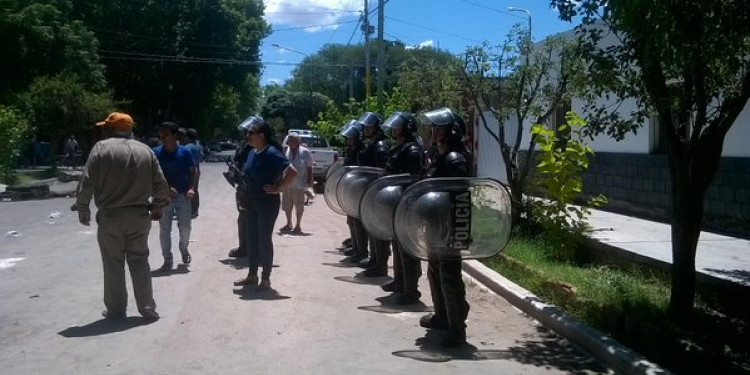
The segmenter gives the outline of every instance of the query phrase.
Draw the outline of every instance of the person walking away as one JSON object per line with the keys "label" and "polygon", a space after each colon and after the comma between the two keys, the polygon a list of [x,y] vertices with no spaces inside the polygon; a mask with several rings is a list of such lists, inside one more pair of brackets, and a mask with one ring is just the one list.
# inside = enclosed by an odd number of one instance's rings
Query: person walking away
{"label": "person walking away", "polygon": [[[272,238],[274,225],[280,211],[280,200],[279,193],[290,186],[297,174],[296,169],[282,153],[280,144],[274,140],[271,126],[260,117],[254,116],[248,119],[247,138],[253,147],[243,168],[243,177],[246,186],[245,199],[247,203],[247,215],[245,228],[248,244],[248,258],[249,262],[248,275],[244,278],[234,282],[234,286],[251,287],[257,287],[258,292],[271,289],[270,277],[273,263],[274,251]],[[261,279],[258,285],[258,266],[262,267]]]}
{"label": "person walking away", "polygon": [[[425,328],[447,330],[447,334],[441,344],[446,347],[460,346],[466,342],[466,327],[465,322],[468,316],[469,305],[465,297],[465,287],[462,277],[462,260],[458,255],[456,258],[433,260],[429,260],[427,273],[435,312],[424,316],[420,319],[420,325]],[[472,155],[463,143],[463,138],[466,133],[466,126],[463,120],[458,114],[447,108],[440,108],[423,114],[424,123],[431,125],[435,147],[430,154],[430,165],[425,174],[425,178],[451,177],[468,177],[471,163]]]}
{"label": "person walking away", "polygon": [[185,129],[180,127],[179,144],[187,147],[193,157],[197,174],[194,190],[194,196],[191,200],[191,218],[194,219],[199,216],[199,200],[200,196],[199,192],[200,172],[200,164],[203,160],[203,157],[201,148],[198,144],[198,135],[196,129],[192,128]]}
{"label": "person walking away", "polygon": [[[282,233],[302,234],[301,224],[306,198],[306,193],[313,185],[313,159],[309,150],[300,144],[300,135],[296,132],[292,132],[288,134],[287,143],[286,157],[298,172],[291,185],[282,194],[282,208],[286,217],[286,225],[279,230]],[[294,210],[296,219],[294,227],[292,227],[292,210]]]}
{"label": "person walking away", "polygon": [[197,179],[197,172],[193,157],[187,148],[178,144],[179,125],[172,122],[165,122],[158,127],[158,134],[162,145],[155,147],[154,150],[169,186],[169,194],[170,200],[160,221],[160,241],[164,262],[159,271],[170,271],[173,267],[173,257],[171,249],[171,233],[173,219],[176,215],[179,235],[178,247],[181,254],[183,263],[187,265],[191,263],[191,255],[188,248],[191,231],[191,205],[190,201],[194,196],[194,190]]}
{"label": "person walking away", "polygon": [[148,238],[152,220],[158,220],[162,215],[162,207],[169,203],[168,186],[154,152],[147,146],[136,140],[130,138],[134,123],[131,117],[125,113],[113,112],[103,121],[95,124],[101,128],[105,139],[94,145],[85,164],[83,174],[78,184],[75,206],[81,224],[89,227],[91,216],[89,205],[92,198],[98,209],[96,220],[98,224],[97,235],[103,265],[104,283],[104,303],[106,308],[101,315],[111,320],[126,317],[127,295],[124,265],[127,261],[132,281],[134,295],[139,313],[148,323],[159,319],[153,295],[149,262]]}
{"label": "person walking away", "polygon": [[79,145],[74,135],[70,135],[66,141],[64,145],[66,156],[66,163],[68,168],[76,170],[77,166],[76,156],[80,149]]}
{"label": "person walking away", "polygon": [[[389,153],[385,168],[384,175],[409,174],[413,183],[421,179],[423,171],[423,151],[420,145],[416,142],[417,130],[417,122],[413,114],[406,112],[395,112],[382,126],[384,133],[393,140],[394,144]],[[394,280],[390,283],[386,284],[381,287],[384,291],[397,293],[395,300],[397,304],[411,304],[419,301],[421,294],[418,289],[418,281],[422,274],[421,261],[405,252],[397,241],[392,241],[394,276]],[[387,271],[387,256],[384,261],[379,258],[370,270],[373,275],[385,275]]]}

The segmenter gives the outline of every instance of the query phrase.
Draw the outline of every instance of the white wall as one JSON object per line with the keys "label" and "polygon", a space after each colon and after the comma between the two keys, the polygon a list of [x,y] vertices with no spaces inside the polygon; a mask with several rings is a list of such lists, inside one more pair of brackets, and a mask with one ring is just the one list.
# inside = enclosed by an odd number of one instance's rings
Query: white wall
{"label": "white wall", "polygon": [[750,157],[750,103],[746,103],[744,108],[727,134],[725,140],[722,155],[729,157]]}
{"label": "white wall", "polygon": [[[508,180],[505,171],[505,165],[501,155],[499,145],[486,129],[482,122],[481,118],[477,117],[475,124],[474,151],[477,162],[477,177],[488,177],[496,179],[507,184]],[[485,113],[485,118],[488,122],[488,126],[496,135],[498,130],[498,123],[490,111]]]}

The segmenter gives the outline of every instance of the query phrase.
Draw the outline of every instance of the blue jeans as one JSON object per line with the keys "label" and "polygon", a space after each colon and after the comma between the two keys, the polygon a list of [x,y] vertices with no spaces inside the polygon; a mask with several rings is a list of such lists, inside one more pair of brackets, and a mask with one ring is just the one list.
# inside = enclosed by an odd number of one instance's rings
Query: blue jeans
{"label": "blue jeans", "polygon": [[179,232],[179,240],[178,247],[181,253],[187,253],[191,231],[191,223],[192,211],[190,199],[186,196],[181,194],[169,200],[170,202],[163,210],[163,215],[159,222],[160,226],[160,242],[163,256],[165,261],[171,262],[173,258],[171,250],[171,234],[173,217],[177,216],[177,224]]}
{"label": "blue jeans", "polygon": [[262,266],[262,278],[266,279],[270,277],[273,261],[274,252],[272,239],[275,223],[280,210],[280,199],[279,195],[270,195],[259,199],[254,199],[248,204],[245,225],[246,241],[248,245],[249,270],[248,275],[251,277],[257,277],[258,266]]}

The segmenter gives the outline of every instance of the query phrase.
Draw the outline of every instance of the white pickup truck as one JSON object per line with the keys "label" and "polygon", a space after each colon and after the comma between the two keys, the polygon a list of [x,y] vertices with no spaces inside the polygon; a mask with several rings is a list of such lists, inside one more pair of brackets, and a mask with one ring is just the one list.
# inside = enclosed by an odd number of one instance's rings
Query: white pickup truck
{"label": "white pickup truck", "polygon": [[[316,191],[322,190],[326,179],[326,173],[329,167],[339,159],[338,153],[335,149],[331,148],[327,141],[323,138],[318,136],[310,130],[306,129],[290,129],[289,133],[295,132],[300,134],[301,143],[309,149],[312,155],[314,161],[313,170],[313,177],[315,181],[315,187]],[[283,140],[282,146],[286,149],[287,137]]]}

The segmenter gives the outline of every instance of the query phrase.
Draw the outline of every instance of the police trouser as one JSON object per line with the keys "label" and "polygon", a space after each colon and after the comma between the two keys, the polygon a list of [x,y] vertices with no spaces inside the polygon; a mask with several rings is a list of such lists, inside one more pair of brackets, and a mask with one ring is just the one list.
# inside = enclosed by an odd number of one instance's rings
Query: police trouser
{"label": "police trouser", "polygon": [[151,275],[148,260],[149,255],[148,238],[151,227],[151,220],[148,210],[144,207],[129,207],[99,210],[96,215],[96,220],[98,224],[97,236],[103,264],[104,282],[104,301],[107,311],[116,314],[125,312],[127,304],[127,292],[124,265],[127,261],[132,281],[134,295],[138,310],[142,314],[147,310],[154,310],[156,306],[153,296]]}
{"label": "police trouser", "polygon": [[238,255],[243,256],[247,256],[248,252],[248,247],[247,234],[245,229],[246,213],[246,209],[240,204],[239,191],[236,194],[236,204],[238,212],[237,224],[238,226],[238,236],[239,242],[238,251]]}
{"label": "police trouser", "polygon": [[370,262],[368,262],[368,269],[370,269],[381,272],[383,274],[387,274],[388,260],[390,256],[390,242],[377,239],[371,236],[370,237]]}
{"label": "police trouser", "polygon": [[364,258],[368,256],[368,239],[369,237],[362,223],[359,219],[353,217],[351,218],[352,224],[352,245],[355,250],[355,254],[357,257]]}
{"label": "police trouser", "polygon": [[462,277],[462,262],[459,258],[450,260],[430,260],[428,263],[428,269],[427,274],[432,296],[435,314],[437,319],[448,324],[449,330],[454,331],[461,331],[465,329],[465,322],[468,316],[469,308],[465,295],[465,286]]}
{"label": "police trouser", "polygon": [[405,252],[397,241],[392,242],[394,256],[393,260],[394,272],[394,283],[402,287],[401,291],[405,294],[413,295],[418,293],[418,281],[422,274],[421,261]]}

